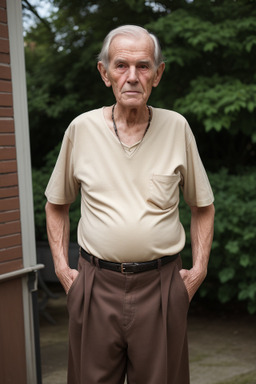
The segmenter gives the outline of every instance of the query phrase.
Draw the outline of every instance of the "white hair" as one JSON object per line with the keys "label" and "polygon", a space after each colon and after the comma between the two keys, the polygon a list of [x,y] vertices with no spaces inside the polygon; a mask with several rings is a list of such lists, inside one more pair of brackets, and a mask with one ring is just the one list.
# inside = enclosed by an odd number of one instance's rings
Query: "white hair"
{"label": "white hair", "polygon": [[137,38],[142,35],[146,35],[150,37],[153,42],[154,46],[154,60],[156,68],[164,61],[163,58],[160,45],[158,39],[154,34],[150,33],[145,29],[139,26],[133,25],[125,25],[116,28],[109,32],[107,36],[105,37],[100,54],[98,56],[98,60],[102,62],[106,69],[108,68],[109,60],[109,48],[112,41],[116,36],[121,35],[131,36]]}

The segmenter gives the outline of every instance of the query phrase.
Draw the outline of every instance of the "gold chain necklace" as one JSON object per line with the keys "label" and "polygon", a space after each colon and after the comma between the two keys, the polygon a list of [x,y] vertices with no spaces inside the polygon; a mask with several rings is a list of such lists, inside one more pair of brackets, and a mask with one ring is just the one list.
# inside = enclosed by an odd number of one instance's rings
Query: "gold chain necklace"
{"label": "gold chain necklace", "polygon": [[[125,152],[126,152],[123,144],[119,136],[117,128],[114,117],[114,111],[116,104],[114,104],[112,108],[112,118],[114,130],[117,137],[124,151]],[[148,111],[149,113],[149,117],[147,126],[145,130],[142,138],[139,144],[141,144],[150,126],[151,120],[151,111],[149,106],[147,106]]]}

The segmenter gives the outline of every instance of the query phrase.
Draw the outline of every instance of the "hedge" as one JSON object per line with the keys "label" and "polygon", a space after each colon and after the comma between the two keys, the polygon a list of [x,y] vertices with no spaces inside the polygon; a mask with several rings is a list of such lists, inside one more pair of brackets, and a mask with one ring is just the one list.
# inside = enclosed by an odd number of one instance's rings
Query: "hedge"
{"label": "hedge", "polygon": [[[256,307],[256,197],[255,193],[256,189],[256,169],[250,169],[238,175],[230,175],[225,168],[218,173],[208,175],[214,192],[215,200],[215,224],[214,237],[209,265],[207,278],[199,291],[200,296],[212,300],[217,300],[223,304],[234,301],[245,301],[249,313],[256,313]],[[191,266],[189,223],[190,217],[188,209],[181,199],[181,220],[185,226],[187,238],[187,245],[183,252],[183,256],[184,262],[187,267]]]}
{"label": "hedge", "polygon": [[[45,210],[46,198],[44,194],[45,190],[57,158],[58,154],[60,150],[60,143],[57,147],[46,156],[46,162],[44,167],[40,169],[32,169],[34,205],[35,226],[36,240],[39,241],[43,241],[47,240],[46,225],[45,214]],[[80,214],[80,196],[78,196],[77,200],[71,205],[70,210],[70,240],[75,242],[77,238],[77,226]]]}
{"label": "hedge", "polygon": [[[256,202],[256,168],[251,168],[242,172],[238,175],[230,175],[225,168],[216,173],[210,173],[209,178],[214,192],[216,213],[215,220],[215,231],[207,277],[198,294],[202,297],[223,303],[245,301],[249,313],[256,313]],[[46,164],[42,169],[33,171],[34,204],[36,235],[37,240],[46,240],[45,217],[44,207],[46,200],[44,196],[44,191],[53,168],[59,147],[48,155]],[[189,231],[190,223],[190,213],[181,196],[180,209],[181,220],[186,230],[187,242],[186,246],[182,253],[185,266],[189,268],[191,264],[190,237]],[[80,208],[80,198],[71,206],[70,214],[71,230],[71,240],[76,242],[76,231]]]}

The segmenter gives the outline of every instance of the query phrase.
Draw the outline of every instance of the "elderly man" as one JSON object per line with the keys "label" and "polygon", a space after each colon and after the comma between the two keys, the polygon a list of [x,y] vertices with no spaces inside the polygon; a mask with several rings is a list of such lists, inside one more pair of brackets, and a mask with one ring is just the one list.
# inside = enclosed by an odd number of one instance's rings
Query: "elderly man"
{"label": "elderly man", "polygon": [[[139,26],[124,26],[111,31],[104,41],[98,64],[98,69],[106,86],[112,88],[116,100],[116,104],[85,113],[75,118],[66,131],[56,165],[46,190],[47,202],[46,207],[48,236],[57,275],[68,296],[70,351],[69,349],[68,384],[122,384],[126,374],[129,384],[189,384],[189,378],[186,321],[189,303],[206,275],[213,234],[214,208],[211,188],[198,153],[194,137],[188,124],[182,116],[172,111],[154,108],[147,104],[152,88],[158,86],[165,67],[157,38]],[[69,207],[81,190],[81,216],[78,227],[78,242],[80,246],[79,271],[70,268],[68,264],[69,222]],[[179,218],[179,190],[182,190],[185,200],[191,209],[191,230],[193,267],[189,270],[182,269],[180,253],[185,245],[185,233]]]}

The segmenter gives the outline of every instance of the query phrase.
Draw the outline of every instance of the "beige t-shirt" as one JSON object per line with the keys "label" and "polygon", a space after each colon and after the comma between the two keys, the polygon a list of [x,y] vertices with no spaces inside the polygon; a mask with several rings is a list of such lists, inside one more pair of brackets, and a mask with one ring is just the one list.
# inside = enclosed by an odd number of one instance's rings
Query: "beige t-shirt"
{"label": "beige t-shirt", "polygon": [[81,216],[78,227],[78,244],[88,252],[104,260],[123,262],[136,262],[152,260],[162,256],[176,254],[183,249],[185,242],[185,233],[179,218],[179,190],[182,190],[186,201],[189,205],[203,207],[211,204],[215,200],[205,171],[199,156],[194,137],[186,120],[180,115],[172,111],[152,108],[153,113],[150,128],[142,141],[130,155],[122,147],[118,139],[106,124],[102,108],[82,114],[74,119],[66,131],[59,156],[46,190],[46,195],[49,202],[56,204],[68,204],[73,202],[81,188]]}

